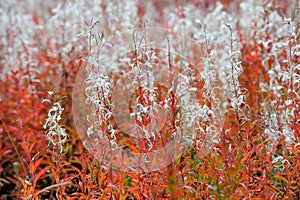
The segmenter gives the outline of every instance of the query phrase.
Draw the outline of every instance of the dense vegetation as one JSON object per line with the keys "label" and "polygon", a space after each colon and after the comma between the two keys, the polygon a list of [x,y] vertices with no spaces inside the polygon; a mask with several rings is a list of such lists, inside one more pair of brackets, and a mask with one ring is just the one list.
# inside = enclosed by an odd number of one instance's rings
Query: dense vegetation
{"label": "dense vegetation", "polygon": [[[32,1],[0,0],[0,86],[0,199],[300,199],[300,3],[296,0],[276,1],[234,0],[208,1],[184,0],[161,1],[157,0],[147,1],[128,0],[116,1]],[[159,158],[154,166],[132,164],[132,160],[124,161],[130,170],[120,167],[118,158],[113,165],[101,157],[101,151],[126,149],[126,153],[150,152],[173,140],[178,142],[171,149],[175,156],[168,160]],[[145,128],[156,120],[161,126],[157,132],[152,128],[144,130],[144,137],[132,137],[118,121],[124,107],[117,107],[116,100],[127,99],[132,124]],[[133,90],[130,97],[119,90],[122,86],[119,81]],[[150,88],[147,76],[159,78]],[[152,110],[153,103],[159,108],[165,108],[163,113]],[[181,145],[178,141],[188,144],[183,150],[177,152]],[[88,113],[93,117],[93,125],[85,117]],[[114,107],[120,109],[117,113],[112,111]],[[128,71],[133,73],[122,79]],[[178,80],[180,86],[174,84]]]}

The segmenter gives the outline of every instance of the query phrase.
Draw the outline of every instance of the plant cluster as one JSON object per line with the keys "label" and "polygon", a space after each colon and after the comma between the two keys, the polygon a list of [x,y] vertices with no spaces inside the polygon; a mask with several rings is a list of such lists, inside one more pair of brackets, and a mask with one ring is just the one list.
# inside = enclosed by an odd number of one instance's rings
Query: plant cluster
{"label": "plant cluster", "polygon": [[[180,0],[162,1],[156,0],[141,2],[136,0],[88,1],[31,1],[1,0],[0,7],[0,118],[0,199],[300,199],[300,3],[296,0],[268,0],[259,2],[254,0],[228,0],[212,1]],[[136,163],[132,154],[153,152],[171,141],[175,141],[171,151],[176,157],[152,159],[147,155]],[[125,166],[121,165],[117,168],[105,161],[112,156],[118,163],[121,158],[115,155],[120,149],[124,150],[122,156]],[[165,30],[166,37],[159,37],[157,30]],[[108,150],[113,153],[100,155]],[[183,149],[181,144],[189,144]],[[81,91],[80,95],[73,91]],[[124,90],[133,92],[128,94]]]}

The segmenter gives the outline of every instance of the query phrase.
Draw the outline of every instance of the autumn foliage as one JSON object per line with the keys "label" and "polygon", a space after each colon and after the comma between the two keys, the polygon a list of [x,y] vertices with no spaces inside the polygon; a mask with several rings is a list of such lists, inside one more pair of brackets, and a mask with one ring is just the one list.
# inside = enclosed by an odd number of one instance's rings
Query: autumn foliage
{"label": "autumn foliage", "polygon": [[[260,1],[251,0],[245,1],[235,0],[209,1],[184,0],[160,1],[114,1],[89,2],[54,1],[48,4],[41,1],[5,1],[0,3],[0,19],[1,23],[0,40],[0,199],[265,199],[300,199],[300,6],[297,0],[278,1],[274,0]],[[73,120],[72,103],[73,91],[77,73],[83,67],[96,65],[90,59],[94,59],[93,48],[103,44],[104,39],[116,34],[136,28],[146,29],[147,26],[165,28],[192,38],[195,44],[203,44],[200,57],[204,67],[192,76],[195,80],[189,84],[195,89],[199,107],[198,127],[191,145],[177,158],[170,164],[159,170],[144,173],[142,169],[134,171],[122,171],[103,164],[83,144]],[[154,145],[161,145],[170,139],[177,128],[183,109],[178,109],[179,101],[175,94],[168,93],[168,88],[157,85],[161,100],[168,95],[169,114],[165,119],[165,125],[157,138],[147,137],[138,144],[131,140],[129,135],[121,130],[116,131],[115,138],[111,138],[116,145],[125,144],[129,150],[134,152],[147,147],[149,141]],[[212,102],[222,102],[223,116],[218,128],[211,125],[213,117],[218,116]],[[210,144],[208,153],[203,146],[205,142],[200,136],[202,132],[219,136]],[[113,123],[114,117],[100,118],[103,122],[99,128],[107,134],[111,134],[108,124]],[[134,117],[135,123],[141,125],[149,124],[150,119],[147,115],[142,118]],[[138,87],[132,98],[143,97],[151,94]],[[179,72],[179,57],[175,57],[171,71]],[[108,80],[116,82],[120,75],[116,74],[108,74]],[[127,63],[134,65],[138,54],[129,54],[131,60]],[[138,103],[145,105],[150,104],[146,99],[138,98]],[[217,90],[223,90],[225,95],[212,95]],[[154,60],[160,64],[167,64],[166,60]],[[104,102],[109,102],[112,97],[108,95]],[[133,70],[128,64],[124,71]],[[104,105],[105,109],[110,110],[109,105]],[[218,82],[217,88],[211,83]],[[135,110],[129,106],[131,114]],[[89,67],[90,73],[95,69]]]}

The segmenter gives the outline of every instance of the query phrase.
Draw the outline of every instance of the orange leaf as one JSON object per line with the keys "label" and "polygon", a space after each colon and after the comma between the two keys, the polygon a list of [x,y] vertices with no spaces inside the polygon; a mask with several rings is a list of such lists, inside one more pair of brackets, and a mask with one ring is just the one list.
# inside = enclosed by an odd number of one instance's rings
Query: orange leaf
{"label": "orange leaf", "polygon": [[60,177],[59,176],[53,168],[52,167],[51,171],[54,178],[56,182],[56,183],[60,183]]}
{"label": "orange leaf", "polygon": [[23,179],[19,176],[18,177],[18,178],[22,185],[25,190],[27,187],[27,185]]}
{"label": "orange leaf", "polygon": [[33,147],[36,145],[36,142],[33,142],[30,147],[29,151],[32,152]]}
{"label": "orange leaf", "polygon": [[38,160],[37,160],[35,164],[34,165],[34,171],[36,171],[36,170],[42,161],[44,159],[42,158]]}
{"label": "orange leaf", "polygon": [[276,174],[277,175],[272,176],[281,180],[287,184],[288,184],[289,181],[287,179],[280,175]]}
{"label": "orange leaf", "polygon": [[46,171],[51,167],[48,166],[46,167],[37,174],[34,180],[34,185],[35,187],[37,182],[40,178],[40,177],[44,175],[45,173],[46,175]]}

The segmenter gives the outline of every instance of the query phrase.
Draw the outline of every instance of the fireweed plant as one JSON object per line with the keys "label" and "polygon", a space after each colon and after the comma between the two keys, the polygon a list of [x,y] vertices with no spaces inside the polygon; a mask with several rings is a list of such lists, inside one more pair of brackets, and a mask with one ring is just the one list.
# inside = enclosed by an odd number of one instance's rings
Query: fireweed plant
{"label": "fireweed plant", "polygon": [[[76,125],[79,130],[84,130],[85,120],[88,125],[86,131],[81,136],[87,148],[93,148],[92,152],[104,163],[107,159],[115,161],[110,162],[110,166],[119,166],[122,162],[122,170],[131,170],[137,168],[143,172],[157,170],[170,164],[187,146],[195,141],[204,150],[217,138],[215,123],[220,121],[214,115],[214,103],[211,97],[208,106],[206,102],[199,103],[201,96],[200,74],[192,63],[188,63],[184,58],[195,59],[195,62],[200,62],[196,55],[191,53],[184,55],[180,52],[187,52],[192,48],[197,54],[201,54],[201,49],[196,51],[202,43],[194,44],[196,42],[188,38],[180,37],[166,29],[148,28],[145,21],[143,29],[138,29],[128,33],[122,33],[116,36],[122,40],[114,39],[112,44],[101,34],[92,33],[97,22],[88,24],[87,38],[90,44],[90,56],[85,59],[88,65],[79,71],[79,77],[76,81],[73,97],[73,111]],[[109,50],[105,51],[108,45],[114,53],[121,55],[111,64],[106,67],[103,63]],[[180,54],[174,54],[179,44],[173,41],[179,41],[184,39],[185,46],[179,48]],[[118,42],[127,47],[125,52],[116,50]],[[123,155],[125,147],[133,151],[132,155]],[[79,111],[86,104],[91,105],[85,113]],[[82,102],[78,101],[80,93],[84,92]],[[81,77],[81,73],[87,73],[87,78]],[[175,143],[169,144],[171,138],[175,139]],[[105,145],[105,136],[110,143]],[[119,140],[128,142],[120,145]],[[215,84],[211,80],[211,87]],[[133,49],[128,52],[129,47]],[[86,119],[79,117],[86,116]],[[104,151],[108,147],[108,152]]]}
{"label": "fireweed plant", "polygon": [[186,1],[161,1],[155,0],[144,2],[134,0],[101,2],[91,1],[0,1],[0,72],[0,199],[300,199],[300,96],[300,3],[295,0],[280,1],[276,0],[257,1],[253,0]]}
{"label": "fireweed plant", "polygon": [[51,109],[49,109],[46,121],[44,125],[43,124],[43,128],[47,130],[46,135],[48,139],[55,147],[59,147],[60,148],[60,152],[62,152],[64,143],[66,142],[68,136],[65,129],[59,124],[61,119],[62,111],[63,113],[64,109],[57,100],[57,102],[53,102],[51,101],[56,101],[54,94],[52,91],[48,91],[49,96],[54,99],[53,100],[45,99],[44,98],[43,103],[47,102],[51,105]]}

